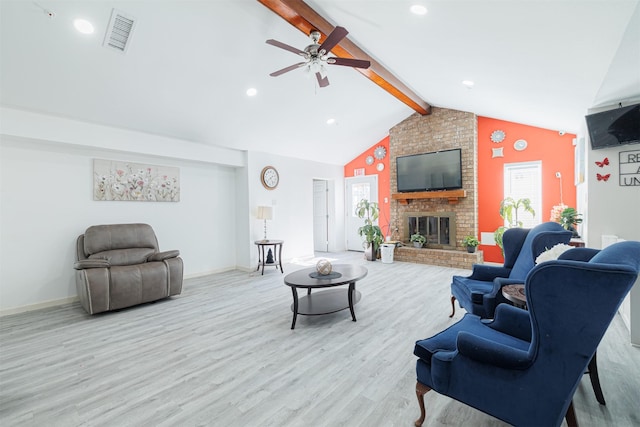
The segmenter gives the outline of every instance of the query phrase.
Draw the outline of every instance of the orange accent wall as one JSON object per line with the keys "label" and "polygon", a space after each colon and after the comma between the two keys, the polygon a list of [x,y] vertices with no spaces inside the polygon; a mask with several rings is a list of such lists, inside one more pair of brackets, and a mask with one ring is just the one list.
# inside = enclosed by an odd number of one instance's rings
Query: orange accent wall
{"label": "orange accent wall", "polygon": [[[344,177],[354,177],[356,169],[364,168],[365,175],[378,175],[378,202],[380,209],[380,216],[378,222],[384,235],[392,235],[389,229],[390,213],[390,192],[389,135],[377,143],[373,145],[353,160],[344,166]],[[385,147],[387,153],[384,159],[375,159],[374,150],[380,146]],[[366,157],[370,155],[373,156],[375,161],[372,165],[366,165]],[[385,165],[384,169],[380,173],[376,168],[379,162]]]}
{"label": "orange accent wall", "polygon": [[[493,232],[504,223],[499,214],[499,208],[503,195],[504,182],[503,177],[504,164],[532,161],[542,161],[542,212],[536,212],[536,218],[549,222],[551,207],[560,203],[560,180],[556,176],[556,172],[560,172],[562,177],[562,197],[564,204],[570,207],[576,207],[576,188],[574,184],[574,150],[573,141],[576,135],[572,134],[559,135],[558,131],[550,130],[479,116],[478,125],[478,232]],[[479,249],[484,250],[484,260],[492,262],[504,262],[499,246],[493,245],[480,245]],[[491,141],[491,133],[496,130],[503,130],[506,135],[505,140],[498,144]],[[522,138],[528,142],[526,150],[520,151],[514,150],[514,142]],[[503,157],[493,157],[493,149],[503,147]]]}

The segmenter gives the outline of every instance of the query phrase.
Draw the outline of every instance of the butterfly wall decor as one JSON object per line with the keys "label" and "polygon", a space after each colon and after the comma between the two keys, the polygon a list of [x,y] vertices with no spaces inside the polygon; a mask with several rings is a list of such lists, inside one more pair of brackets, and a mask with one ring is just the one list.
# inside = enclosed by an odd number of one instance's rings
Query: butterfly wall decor
{"label": "butterfly wall decor", "polygon": [[595,164],[599,167],[601,168],[607,165],[609,165],[609,161],[608,157],[605,157],[602,162],[598,161],[595,161]]}
{"label": "butterfly wall decor", "polygon": [[598,173],[597,176],[597,180],[600,181],[608,181],[609,178],[611,174],[602,175]]}

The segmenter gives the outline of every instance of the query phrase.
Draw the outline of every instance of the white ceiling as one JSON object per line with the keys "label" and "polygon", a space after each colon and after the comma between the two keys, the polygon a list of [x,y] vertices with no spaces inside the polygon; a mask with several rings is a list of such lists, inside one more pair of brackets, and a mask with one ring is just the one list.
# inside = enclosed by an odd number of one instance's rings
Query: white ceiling
{"label": "white ceiling", "polygon": [[[273,79],[268,74],[300,60],[295,54],[264,44],[269,37],[303,49],[310,42],[306,36],[255,0],[98,1],[1,1],[1,72],[0,101],[3,105],[225,147],[266,152],[342,165],[387,135],[390,128],[414,111],[349,67],[329,67],[330,87],[321,89],[300,69]],[[469,111],[481,115],[547,128],[577,132],[589,108],[640,96],[640,8],[637,0],[566,0],[544,1],[518,0],[350,0],[317,0],[306,2],[330,22],[348,28],[349,37],[433,106]],[[135,16],[137,24],[126,55],[101,47],[113,7]],[[77,16],[90,20],[97,29],[92,36],[80,35],[71,24]],[[424,17],[409,14],[410,4],[424,3],[430,11]],[[258,96],[249,99],[244,92],[250,87],[258,88]],[[471,90],[460,83],[466,78],[476,82]],[[50,20],[38,5],[57,14]],[[327,118],[336,118],[337,124],[328,127]]]}

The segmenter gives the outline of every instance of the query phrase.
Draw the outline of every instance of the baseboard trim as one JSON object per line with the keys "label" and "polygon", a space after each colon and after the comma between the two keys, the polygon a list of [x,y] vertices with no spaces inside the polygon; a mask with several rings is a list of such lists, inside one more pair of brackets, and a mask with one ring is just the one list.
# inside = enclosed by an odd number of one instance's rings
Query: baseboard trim
{"label": "baseboard trim", "polygon": [[225,267],[225,268],[206,271],[204,272],[200,272],[187,275],[183,275],[183,279],[185,280],[197,278],[214,274],[222,273],[235,270],[238,267]]}
{"label": "baseboard trim", "polygon": [[[47,301],[23,306],[6,309],[0,309],[0,317],[32,311],[38,310],[46,308],[59,306],[79,301],[78,295],[60,299]],[[238,270],[246,272],[250,272],[254,269],[240,266],[236,266],[232,267],[229,267],[182,276],[184,280],[206,276],[219,273],[223,273],[229,271]]]}
{"label": "baseboard trim", "polygon": [[23,306],[7,309],[0,310],[0,317],[32,311],[38,310],[46,308],[59,306],[71,303],[78,302],[79,300],[78,296],[73,296],[60,299],[47,301],[39,303]]}

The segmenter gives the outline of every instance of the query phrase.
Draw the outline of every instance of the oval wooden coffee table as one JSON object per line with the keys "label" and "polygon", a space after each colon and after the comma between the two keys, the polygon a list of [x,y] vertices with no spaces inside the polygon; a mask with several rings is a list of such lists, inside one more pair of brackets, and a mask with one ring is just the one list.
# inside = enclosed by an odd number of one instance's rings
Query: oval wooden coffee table
{"label": "oval wooden coffee table", "polygon": [[[342,264],[333,265],[331,274],[327,276],[318,275],[315,267],[303,269],[289,274],[284,278],[285,284],[291,288],[293,296],[293,303],[291,307],[293,314],[291,329],[294,329],[298,314],[305,315],[316,315],[329,314],[349,308],[354,322],[356,321],[354,306],[361,298],[361,294],[355,288],[355,283],[366,276],[368,272],[366,268],[362,266]],[[311,294],[312,289],[333,288],[342,285],[349,285],[347,289],[331,289]],[[307,288],[307,295],[299,299],[297,291],[298,288]]]}

